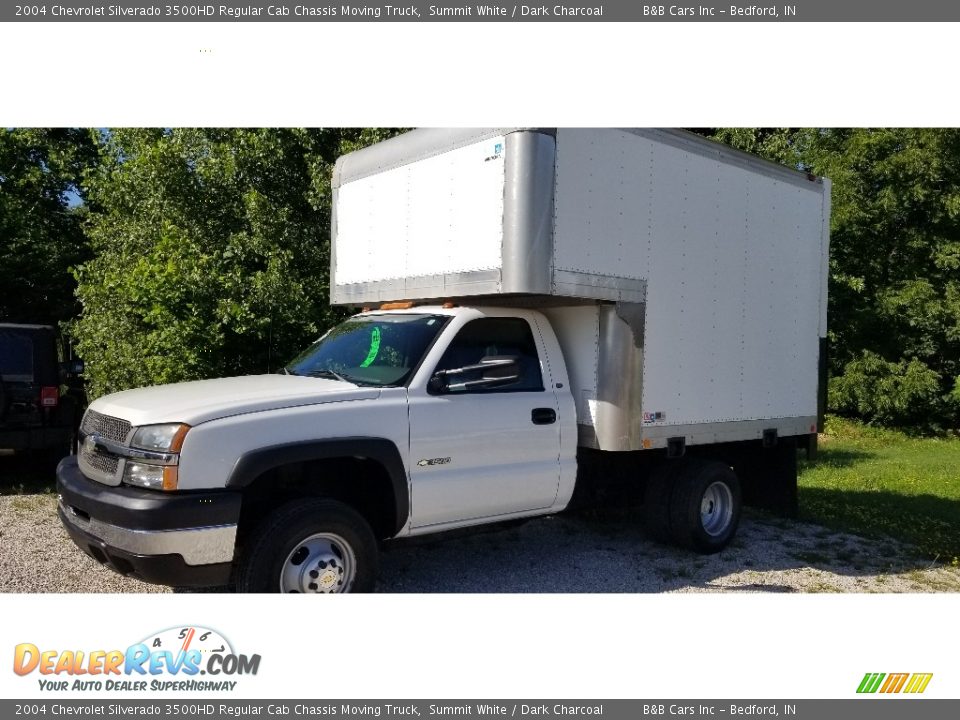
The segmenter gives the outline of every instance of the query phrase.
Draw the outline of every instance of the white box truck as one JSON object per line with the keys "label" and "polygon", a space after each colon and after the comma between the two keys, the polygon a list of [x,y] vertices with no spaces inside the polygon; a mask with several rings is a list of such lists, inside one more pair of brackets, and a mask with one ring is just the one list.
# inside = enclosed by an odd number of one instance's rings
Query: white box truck
{"label": "white box truck", "polygon": [[559,512],[602,488],[628,485],[643,491],[645,520],[652,536],[704,553],[718,552],[732,539],[745,501],[788,515],[796,511],[797,448],[814,449],[823,408],[830,183],[677,130],[557,129],[416,130],[340,158],[333,177],[331,301],[363,309],[325,334],[278,374],[209,380],[126,391],[95,400],[83,420],[81,452],[58,467],[59,514],[74,541],[92,557],[126,575],[172,585],[235,585],[245,592],[357,592],[375,587],[379,541]]}

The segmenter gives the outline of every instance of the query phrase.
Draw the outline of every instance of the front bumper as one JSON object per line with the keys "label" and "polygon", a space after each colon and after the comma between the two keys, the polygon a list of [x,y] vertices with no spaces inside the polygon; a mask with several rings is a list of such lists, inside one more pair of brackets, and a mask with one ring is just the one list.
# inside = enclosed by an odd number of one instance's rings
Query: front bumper
{"label": "front bumper", "polygon": [[99,562],[121,574],[153,583],[175,586],[215,586],[227,584],[230,579],[241,500],[240,493],[227,491],[207,492],[167,493],[123,486],[112,487],[90,480],[80,472],[75,456],[64,459],[57,468],[58,513],[64,526],[78,547]]}

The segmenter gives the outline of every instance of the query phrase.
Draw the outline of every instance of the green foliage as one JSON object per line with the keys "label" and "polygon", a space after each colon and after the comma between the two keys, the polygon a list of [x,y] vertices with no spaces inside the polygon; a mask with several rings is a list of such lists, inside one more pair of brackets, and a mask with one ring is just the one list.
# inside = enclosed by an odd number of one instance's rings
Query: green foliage
{"label": "green foliage", "polygon": [[713,131],[715,138],[788,165],[829,177],[833,181],[829,307],[831,376],[830,403],[833,410],[882,424],[915,425],[931,429],[960,426],[960,157],[960,129],[775,129],[771,130],[737,129]]}
{"label": "green foliage", "polygon": [[829,406],[848,415],[874,419],[882,424],[909,424],[922,426],[928,423],[930,409],[937,405],[940,393],[940,376],[920,361],[915,359],[890,362],[869,351],[863,351],[861,356],[846,363],[842,374],[834,378],[829,388]]}
{"label": "green foliage", "polygon": [[74,283],[69,269],[89,256],[82,229],[82,211],[70,207],[67,192],[78,190],[77,184],[85,166],[95,158],[93,136],[89,131],[62,129],[0,129],[0,274],[0,321],[54,324],[72,317],[78,309],[74,299]]}
{"label": "green foliage", "polygon": [[83,312],[72,329],[84,358],[92,396],[134,386],[275,370],[340,316],[328,304],[330,196],[329,187],[333,161],[344,151],[389,136],[391,131],[300,129],[195,129],[159,130],[125,129],[105,134],[97,167],[85,180],[93,208],[86,228],[95,254],[77,273]]}
{"label": "green foliage", "polygon": [[713,139],[741,150],[785,165],[796,166],[799,160],[797,143],[801,138],[799,131],[785,128],[720,128],[708,133]]}
{"label": "green foliage", "polygon": [[868,536],[893,538],[916,545],[931,560],[956,565],[960,556],[960,463],[960,437],[916,438],[897,431],[867,426],[842,418],[828,416],[825,432],[821,437],[819,459],[814,463],[802,462],[799,481],[800,503],[804,519]]}

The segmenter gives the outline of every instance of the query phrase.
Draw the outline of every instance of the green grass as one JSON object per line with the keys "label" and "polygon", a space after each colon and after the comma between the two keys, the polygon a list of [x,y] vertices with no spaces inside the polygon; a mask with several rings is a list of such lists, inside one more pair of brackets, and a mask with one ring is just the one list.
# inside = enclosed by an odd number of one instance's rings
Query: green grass
{"label": "green grass", "polygon": [[[960,438],[915,438],[896,431],[874,428],[836,418],[828,418],[825,435],[821,436],[819,459],[815,463],[801,462],[799,485],[801,515],[804,519],[878,539],[890,537],[915,545],[928,557],[947,564],[960,565]],[[877,542],[877,554],[883,556],[885,544]]]}

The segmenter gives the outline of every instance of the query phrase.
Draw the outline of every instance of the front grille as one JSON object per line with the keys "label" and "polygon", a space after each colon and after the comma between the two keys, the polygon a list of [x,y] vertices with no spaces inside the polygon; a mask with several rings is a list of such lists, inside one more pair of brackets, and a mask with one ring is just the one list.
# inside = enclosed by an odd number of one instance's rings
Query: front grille
{"label": "front grille", "polygon": [[131,428],[131,424],[127,421],[90,410],[85,413],[81,426],[81,431],[86,435],[95,432],[104,438],[118,442],[124,442]]}
{"label": "front grille", "polygon": [[119,461],[118,457],[96,450],[90,451],[84,446],[81,451],[82,460],[90,467],[103,474],[112,477],[116,474]]}
{"label": "front grille", "polygon": [[[101,449],[88,447],[86,443],[81,442],[79,460],[81,469],[88,477],[99,482],[113,485],[119,483],[119,476],[120,458]],[[95,433],[105,439],[120,443],[124,443],[131,429],[131,424],[127,421],[90,410],[84,415],[81,425],[82,437]]]}

